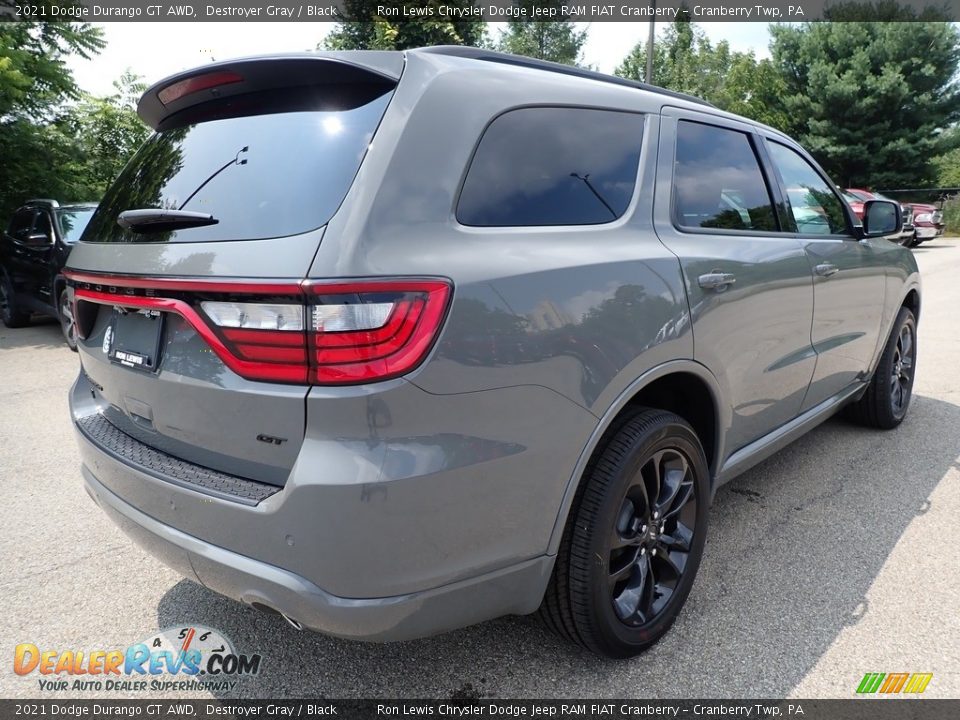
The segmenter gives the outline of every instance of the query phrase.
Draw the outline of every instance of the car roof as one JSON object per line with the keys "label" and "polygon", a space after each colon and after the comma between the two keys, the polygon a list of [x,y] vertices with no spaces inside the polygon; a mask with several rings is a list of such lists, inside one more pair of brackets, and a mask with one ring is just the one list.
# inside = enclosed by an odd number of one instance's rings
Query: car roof
{"label": "car roof", "polygon": [[668,97],[715,108],[712,104],[698,97],[670,90],[646,83],[565,64],[467,46],[434,46],[409,51],[417,53],[437,54],[536,70],[628,87],[655,93]]}

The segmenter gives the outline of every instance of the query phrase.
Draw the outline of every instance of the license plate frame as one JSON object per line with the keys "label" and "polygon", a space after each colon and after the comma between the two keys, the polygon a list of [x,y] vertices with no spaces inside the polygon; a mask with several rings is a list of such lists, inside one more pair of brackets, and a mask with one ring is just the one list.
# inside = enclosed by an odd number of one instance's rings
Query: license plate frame
{"label": "license plate frame", "polygon": [[123,310],[114,308],[108,331],[111,335],[107,354],[111,363],[141,372],[153,374],[159,369],[165,313],[156,310],[136,309]]}

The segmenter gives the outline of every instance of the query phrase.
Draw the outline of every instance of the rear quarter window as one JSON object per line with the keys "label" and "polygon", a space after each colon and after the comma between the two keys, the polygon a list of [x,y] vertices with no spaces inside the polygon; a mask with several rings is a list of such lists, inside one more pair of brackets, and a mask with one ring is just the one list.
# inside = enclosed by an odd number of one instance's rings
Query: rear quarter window
{"label": "rear quarter window", "polygon": [[644,116],[636,113],[570,107],[537,107],[513,110],[498,116],[487,128],[472,159],[457,206],[457,220],[464,225],[488,227],[525,226],[587,225],[613,222],[624,214],[632,197],[638,172]]}
{"label": "rear quarter window", "polygon": [[[197,111],[195,121],[155,133],[135,155],[103,199],[81,238],[83,242],[198,242],[276,238],[302,233],[325,225],[335,213],[351,185],[393,93],[379,89],[341,96],[341,103],[326,95],[297,88],[281,99],[274,95],[242,98],[242,113],[234,106]],[[120,227],[115,220],[122,211],[151,208],[179,209],[212,214],[218,224],[158,233],[136,233]]]}

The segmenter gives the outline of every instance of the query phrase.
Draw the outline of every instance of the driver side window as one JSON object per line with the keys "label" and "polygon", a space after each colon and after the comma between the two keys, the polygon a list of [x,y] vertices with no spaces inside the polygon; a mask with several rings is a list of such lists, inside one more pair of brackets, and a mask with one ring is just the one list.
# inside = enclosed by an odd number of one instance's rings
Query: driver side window
{"label": "driver side window", "polygon": [[45,211],[41,211],[35,220],[34,227],[31,234],[44,234],[51,243],[53,240],[53,230],[49,214]]}
{"label": "driver side window", "polygon": [[786,190],[788,204],[798,233],[805,235],[840,235],[847,234],[847,222],[842,203],[828,184],[807,160],[793,150],[776,142],[768,141],[767,145],[772,159],[779,172]]}
{"label": "driver side window", "polygon": [[22,208],[16,211],[11,221],[8,232],[12,237],[22,240],[29,234],[32,227],[35,213],[35,209],[27,207],[28,208]]}

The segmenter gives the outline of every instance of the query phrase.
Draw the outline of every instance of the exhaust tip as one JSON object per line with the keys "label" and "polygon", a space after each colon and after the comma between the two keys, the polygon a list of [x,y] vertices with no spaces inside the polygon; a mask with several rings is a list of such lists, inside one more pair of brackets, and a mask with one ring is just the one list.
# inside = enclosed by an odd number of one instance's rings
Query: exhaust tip
{"label": "exhaust tip", "polygon": [[250,606],[255,609],[266,614],[281,616],[290,626],[299,631],[303,631],[303,624],[292,618],[273,607],[260,602],[255,601],[250,603]]}
{"label": "exhaust tip", "polygon": [[303,631],[303,625],[298,621],[280,612],[281,615],[287,622],[290,625],[295,629],[299,631]]}

